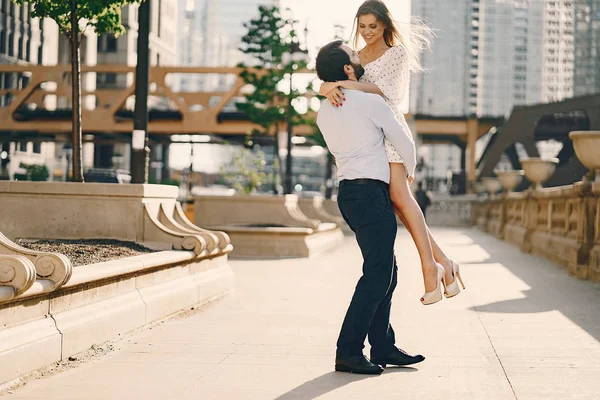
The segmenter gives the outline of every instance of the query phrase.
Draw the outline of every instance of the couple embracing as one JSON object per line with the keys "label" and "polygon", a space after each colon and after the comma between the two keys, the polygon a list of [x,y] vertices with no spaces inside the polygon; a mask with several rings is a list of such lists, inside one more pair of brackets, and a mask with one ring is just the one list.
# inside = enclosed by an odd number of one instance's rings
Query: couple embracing
{"label": "couple embracing", "polygon": [[[420,301],[425,305],[436,303],[444,296],[450,298],[460,293],[458,282],[462,283],[458,264],[446,256],[430,233],[422,213],[410,190],[416,164],[415,146],[411,133],[399,108],[408,84],[410,70],[419,71],[418,53],[427,42],[426,35],[413,34],[413,43],[406,42],[399,32],[385,4],[380,0],[367,0],[356,13],[356,45],[360,36],[367,44],[358,52],[338,41],[322,46],[315,63],[318,76],[323,82],[320,93],[326,97],[318,114],[317,123],[336,162],[339,182],[338,204],[344,218],[354,232],[364,260],[362,276],[359,281],[343,322],[337,345],[335,369],[339,371],[366,374],[380,374],[387,365],[411,365],[425,360],[421,355],[411,355],[396,347],[394,331],[390,323],[391,300],[397,281],[397,269],[394,246],[397,229],[395,213],[409,231],[419,252],[424,280],[425,292]],[[364,342],[367,336],[371,345],[370,360],[363,355]]]}

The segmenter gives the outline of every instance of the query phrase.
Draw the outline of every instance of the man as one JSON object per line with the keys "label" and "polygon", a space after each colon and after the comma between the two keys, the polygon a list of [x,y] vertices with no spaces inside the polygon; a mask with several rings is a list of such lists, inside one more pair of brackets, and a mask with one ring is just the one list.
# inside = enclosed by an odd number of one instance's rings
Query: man
{"label": "man", "polygon": [[[366,374],[380,374],[386,365],[407,365],[424,361],[422,355],[412,356],[395,347],[395,336],[389,321],[392,295],[397,283],[397,268],[393,251],[397,226],[389,194],[390,170],[384,146],[384,136],[389,139],[405,161],[408,173],[412,176],[416,165],[414,144],[392,111],[380,96],[352,90],[345,90],[346,101],[342,107],[334,107],[327,101],[323,102],[317,118],[317,122],[330,151],[335,157],[340,182],[338,204],[345,220],[354,232],[363,256],[363,275],[359,281],[344,320],[337,343],[335,370],[339,371]],[[348,79],[357,81],[364,72],[357,53],[340,41],[335,41],[323,47],[319,52],[316,63],[317,74],[321,80],[329,82]],[[371,361],[363,355],[364,342],[367,335],[371,346]]]}
{"label": "man", "polygon": [[422,182],[418,182],[417,187],[417,192],[416,190],[415,197],[417,202],[423,214],[424,218],[426,218],[426,211],[427,207],[431,205],[431,200],[429,196],[426,191],[423,190],[423,187]]}

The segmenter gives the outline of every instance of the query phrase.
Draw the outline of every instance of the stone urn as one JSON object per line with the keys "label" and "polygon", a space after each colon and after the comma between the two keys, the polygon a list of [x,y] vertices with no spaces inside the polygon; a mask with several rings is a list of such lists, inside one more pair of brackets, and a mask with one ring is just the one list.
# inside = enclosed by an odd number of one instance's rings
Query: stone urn
{"label": "stone urn", "polygon": [[544,159],[536,157],[537,158],[529,158],[520,160],[526,177],[530,181],[531,181],[536,189],[541,189],[543,183],[549,179],[554,173],[559,160],[556,158],[544,158]]}
{"label": "stone urn", "polygon": [[600,131],[572,131],[569,135],[573,142],[574,148],[577,156],[583,165],[594,172],[595,178],[595,182],[600,182]]}
{"label": "stone urn", "polygon": [[507,171],[497,171],[496,174],[500,183],[506,192],[513,192],[516,187],[521,183],[523,175],[523,170],[509,170]]}
{"label": "stone urn", "polygon": [[492,177],[483,177],[482,181],[488,193],[491,195],[495,194],[502,190],[502,186],[499,181],[498,178]]}
{"label": "stone urn", "polygon": [[474,190],[476,194],[483,194],[486,192],[486,188],[483,182],[479,181],[477,181],[473,183],[473,190]]}

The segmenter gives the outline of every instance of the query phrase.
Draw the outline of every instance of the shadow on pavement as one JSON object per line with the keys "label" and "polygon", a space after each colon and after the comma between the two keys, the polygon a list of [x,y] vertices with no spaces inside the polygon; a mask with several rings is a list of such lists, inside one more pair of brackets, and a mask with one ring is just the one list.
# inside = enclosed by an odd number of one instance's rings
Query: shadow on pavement
{"label": "shadow on pavement", "polygon": [[[377,378],[379,375],[364,375],[344,373],[333,371],[306,382],[301,385],[278,397],[274,400],[310,399],[313,399],[338,389],[346,385],[366,379]],[[394,367],[385,369],[384,374],[393,373],[405,373],[418,371],[418,368],[408,367]]]}
{"label": "shadow on pavement", "polygon": [[600,285],[569,276],[565,268],[537,256],[521,252],[517,247],[497,239],[474,229],[461,232],[471,238],[474,244],[479,246],[489,253],[489,258],[482,262],[488,264],[499,263],[531,288],[521,292],[524,298],[508,300],[471,307],[471,311],[491,313],[541,313],[557,310],[600,342],[600,313],[598,309],[600,302]]}

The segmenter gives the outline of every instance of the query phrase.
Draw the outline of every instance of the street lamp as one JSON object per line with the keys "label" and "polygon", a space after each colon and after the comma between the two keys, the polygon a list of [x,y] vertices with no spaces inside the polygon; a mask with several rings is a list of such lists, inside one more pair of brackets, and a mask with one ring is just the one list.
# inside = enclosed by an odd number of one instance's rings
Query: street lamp
{"label": "street lamp", "polygon": [[285,181],[285,194],[290,194],[293,192],[292,177],[292,148],[293,126],[292,122],[293,110],[292,102],[293,98],[293,76],[294,70],[298,68],[298,64],[303,63],[307,64],[309,60],[308,51],[301,49],[298,42],[292,42],[289,51],[282,55],[282,61],[284,66],[289,69],[289,82],[290,84],[288,98],[287,121],[287,151]]}

